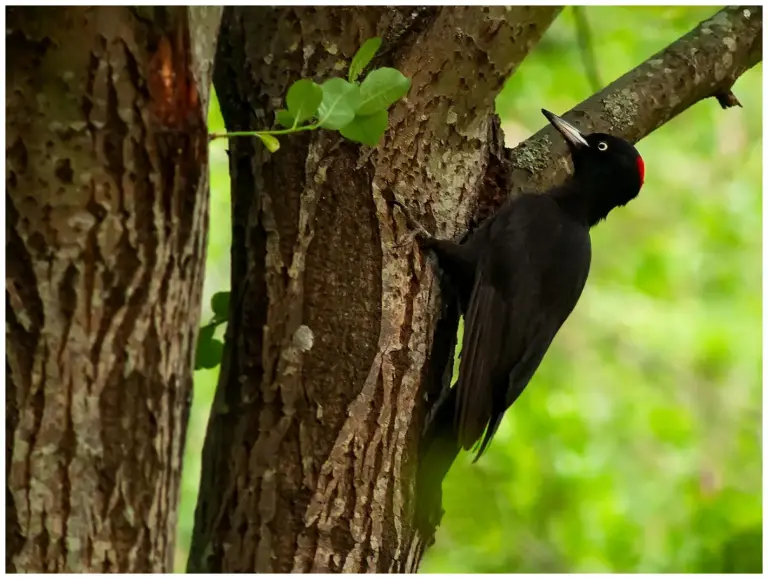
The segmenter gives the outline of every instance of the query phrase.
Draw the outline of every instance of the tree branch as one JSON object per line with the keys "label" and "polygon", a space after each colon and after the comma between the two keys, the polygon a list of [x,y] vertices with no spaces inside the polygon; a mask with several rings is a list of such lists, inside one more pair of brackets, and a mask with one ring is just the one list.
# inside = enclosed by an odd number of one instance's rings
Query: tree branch
{"label": "tree branch", "polygon": [[[585,132],[604,132],[619,136],[635,143],[696,103],[709,97],[716,97],[722,104],[737,78],[761,60],[762,50],[762,7],[728,7],[698,25],[695,29],[571,110],[563,117]],[[508,152],[505,156],[507,190],[512,196],[525,191],[543,191],[561,183],[567,176],[569,169],[561,160],[565,157],[566,147],[553,128],[548,126]]]}

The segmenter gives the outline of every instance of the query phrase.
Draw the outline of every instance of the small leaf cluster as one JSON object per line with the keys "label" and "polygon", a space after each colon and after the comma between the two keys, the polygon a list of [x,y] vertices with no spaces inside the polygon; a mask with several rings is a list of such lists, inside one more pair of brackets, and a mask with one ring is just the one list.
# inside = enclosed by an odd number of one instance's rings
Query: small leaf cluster
{"label": "small leaf cluster", "polygon": [[347,78],[331,78],[320,84],[308,79],[300,79],[291,85],[285,99],[286,108],[276,111],[275,120],[284,129],[226,134],[221,136],[253,135],[260,138],[269,151],[276,152],[280,145],[276,136],[320,128],[339,131],[342,136],[352,141],[371,146],[376,146],[388,127],[388,108],[407,94],[412,82],[395,68],[383,67],[372,70],[362,81],[357,81],[361,73],[374,57],[381,46],[381,38],[375,37],[367,40],[356,53],[350,65]]}
{"label": "small leaf cluster", "polygon": [[207,324],[201,327],[199,333],[197,343],[195,363],[195,370],[214,368],[221,363],[223,348],[223,342],[219,339],[214,337],[214,332],[219,325],[227,322],[229,308],[230,292],[218,292],[211,297],[211,308],[214,315],[212,320]]}
{"label": "small leaf cluster", "polygon": [[359,75],[374,57],[381,44],[381,38],[368,39],[354,56],[350,66],[347,79],[331,77],[320,85],[310,80],[302,79],[291,85],[286,98],[287,108],[276,112],[276,121],[283,126],[295,129],[314,118],[313,126],[338,131],[347,139],[374,147],[383,135],[388,125],[388,108],[408,92],[411,81],[394,68],[383,67],[371,71],[362,82],[358,82]]}

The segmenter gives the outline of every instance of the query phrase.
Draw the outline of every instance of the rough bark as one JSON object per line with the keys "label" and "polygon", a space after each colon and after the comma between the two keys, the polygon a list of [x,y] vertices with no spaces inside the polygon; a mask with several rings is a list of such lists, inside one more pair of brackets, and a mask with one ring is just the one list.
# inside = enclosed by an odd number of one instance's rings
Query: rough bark
{"label": "rough bark", "polygon": [[[489,120],[496,94],[557,14],[557,8],[277,8],[225,9],[214,79],[228,131],[268,126],[289,84],[301,76],[321,79],[345,73],[352,55],[365,39],[380,34],[385,43],[374,65],[392,64],[413,80],[408,98],[391,110],[390,129],[382,144],[374,150],[358,147],[329,132],[285,138],[275,156],[247,138],[230,143],[230,165],[233,187],[233,299],[225,354],[204,450],[203,471],[189,566],[192,572],[285,571],[414,571],[433,529],[424,532],[414,527],[413,475],[418,441],[424,417],[423,382],[440,384],[452,357],[457,316],[448,312],[443,342],[433,345],[439,293],[432,269],[408,247],[395,248],[393,242],[407,232],[404,223],[390,211],[387,199],[406,198],[430,208],[442,236],[451,236],[464,225],[494,157],[494,125]],[[430,351],[440,364],[428,366]]]}
{"label": "rough bark", "polygon": [[[159,572],[170,570],[183,445],[192,386],[192,366],[198,323],[207,232],[207,137],[203,102],[213,46],[193,51],[185,8],[25,8],[7,9],[8,75],[7,79],[6,260],[6,569],[10,572]],[[216,31],[215,13],[207,19],[207,30]]]}

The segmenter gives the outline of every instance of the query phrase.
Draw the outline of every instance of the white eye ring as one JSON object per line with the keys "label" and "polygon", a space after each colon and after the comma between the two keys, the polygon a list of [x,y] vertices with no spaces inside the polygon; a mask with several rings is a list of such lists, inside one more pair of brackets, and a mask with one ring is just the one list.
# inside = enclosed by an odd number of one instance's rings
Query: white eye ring
{"label": "white eye ring", "polygon": [[604,151],[607,150],[608,146],[607,143],[601,141],[601,142],[598,143],[598,146],[597,146],[600,151]]}

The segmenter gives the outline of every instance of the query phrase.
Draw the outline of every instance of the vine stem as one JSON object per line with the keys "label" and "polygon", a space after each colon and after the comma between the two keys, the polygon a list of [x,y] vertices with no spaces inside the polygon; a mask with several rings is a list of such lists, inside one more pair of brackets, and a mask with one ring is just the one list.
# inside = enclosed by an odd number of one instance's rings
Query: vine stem
{"label": "vine stem", "polygon": [[209,142],[219,138],[248,137],[258,137],[262,135],[283,135],[290,134],[302,131],[313,130],[319,128],[319,123],[299,127],[270,131],[240,131],[221,133],[211,133],[209,136]]}

